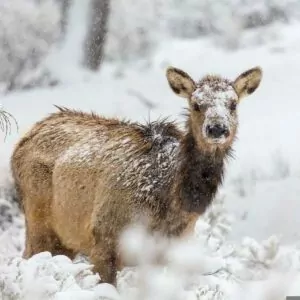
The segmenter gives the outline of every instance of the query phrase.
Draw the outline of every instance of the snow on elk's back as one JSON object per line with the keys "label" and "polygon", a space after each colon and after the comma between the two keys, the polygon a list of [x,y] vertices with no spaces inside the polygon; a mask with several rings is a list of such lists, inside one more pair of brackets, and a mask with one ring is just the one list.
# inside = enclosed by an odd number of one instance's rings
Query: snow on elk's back
{"label": "snow on elk's back", "polygon": [[93,161],[93,157],[95,157],[95,154],[99,155],[103,152],[101,145],[107,140],[103,137],[95,137],[91,134],[87,135],[74,145],[68,149],[64,152],[62,154],[56,162],[56,165],[61,165],[68,164],[80,167],[81,166],[92,166],[94,162]]}
{"label": "snow on elk's back", "polygon": [[166,185],[171,181],[170,174],[175,174],[169,171],[176,168],[176,158],[179,147],[179,142],[177,137],[169,134],[168,129],[169,124],[165,124],[164,122],[155,122],[143,126],[139,126],[139,130],[141,130],[144,137],[144,142],[148,144],[147,150],[141,152],[137,150],[138,145],[134,144],[132,140],[128,137],[121,141],[122,145],[116,149],[112,155],[110,161],[116,169],[120,171],[116,177],[117,184],[127,187],[134,191],[137,200],[146,200],[151,205],[155,205],[156,193],[160,191]]}
{"label": "snow on elk's back", "polygon": [[[174,172],[176,167],[177,155],[179,152],[179,143],[180,133],[171,122],[159,121],[144,125],[136,124],[132,124],[116,134],[110,134],[103,129],[101,136],[95,132],[84,135],[78,142],[63,153],[56,163],[56,165],[62,165],[66,164],[82,168],[92,167],[101,170],[109,170],[107,177],[119,187],[127,188],[134,192],[137,199],[144,199],[152,203],[156,197],[156,191],[159,192],[163,187],[169,183]],[[130,135],[133,132],[138,133],[142,140],[138,141]]]}
{"label": "snow on elk's back", "polygon": [[223,79],[213,76],[208,76],[202,80],[197,84],[197,88],[192,95],[192,100],[196,103],[201,107],[205,108],[205,117],[203,129],[203,135],[206,136],[205,128],[207,127],[208,123],[213,121],[217,121],[229,128],[236,126],[237,120],[236,115],[231,113],[230,106],[233,101],[238,102],[238,96],[234,89],[229,80]]}

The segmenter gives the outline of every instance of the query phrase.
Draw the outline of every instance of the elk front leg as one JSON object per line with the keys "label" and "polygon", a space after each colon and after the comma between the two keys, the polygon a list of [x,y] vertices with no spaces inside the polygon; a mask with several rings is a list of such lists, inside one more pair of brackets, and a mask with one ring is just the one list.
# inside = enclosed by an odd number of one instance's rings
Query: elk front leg
{"label": "elk front leg", "polygon": [[112,284],[116,287],[117,266],[116,263],[116,255],[115,251],[104,245],[98,245],[95,245],[91,252],[90,259],[91,262],[94,266],[93,270],[95,273],[99,273],[101,280],[101,282],[104,282]]}

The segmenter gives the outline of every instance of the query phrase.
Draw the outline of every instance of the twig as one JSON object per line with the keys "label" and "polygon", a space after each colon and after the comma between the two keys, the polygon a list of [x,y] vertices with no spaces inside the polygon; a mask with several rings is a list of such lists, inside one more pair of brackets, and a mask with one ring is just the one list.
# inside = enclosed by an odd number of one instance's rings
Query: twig
{"label": "twig", "polygon": [[10,134],[11,134],[11,130],[12,126],[11,119],[13,120],[17,128],[17,130],[19,129],[18,124],[14,116],[7,112],[2,110],[0,110],[0,130],[4,132],[5,136],[4,137],[4,142],[9,133]]}
{"label": "twig", "polygon": [[223,268],[220,268],[215,271],[211,272],[203,273],[202,276],[212,276],[217,274],[222,271],[228,271],[226,269],[222,267]]}
{"label": "twig", "polygon": [[130,89],[128,90],[128,94],[137,98],[141,102],[149,109],[154,109],[156,107],[155,103],[154,103],[138,91]]}

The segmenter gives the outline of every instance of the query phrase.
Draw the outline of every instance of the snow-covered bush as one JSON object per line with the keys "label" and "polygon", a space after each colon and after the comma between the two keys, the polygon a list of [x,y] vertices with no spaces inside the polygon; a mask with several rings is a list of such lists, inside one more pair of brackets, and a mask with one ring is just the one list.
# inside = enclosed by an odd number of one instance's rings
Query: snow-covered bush
{"label": "snow-covered bush", "polygon": [[[4,230],[8,229],[20,214],[20,209],[18,200],[16,194],[15,188],[12,179],[6,175],[5,175],[3,179],[1,179],[0,184],[0,230],[4,231]],[[5,170],[1,171],[5,172]]]}
{"label": "snow-covered bush", "polygon": [[118,273],[118,293],[113,286],[106,284],[99,284],[99,277],[91,272],[92,266],[85,260],[76,258],[73,262],[65,256],[57,256],[53,257],[47,252],[40,253],[27,260],[19,258],[20,249],[16,248],[18,238],[23,245],[24,232],[17,226],[24,220],[13,218],[13,226],[0,234],[0,300],[49,299],[96,300],[100,299],[113,300],[138,300],[142,299],[151,300],[235,300],[242,299],[275,300],[283,299],[287,295],[299,295],[300,261],[300,249],[295,246],[291,247],[281,246],[277,238],[273,236],[261,243],[246,237],[241,243],[231,242],[225,237],[230,231],[232,219],[225,210],[222,198],[219,198],[199,221],[196,226],[195,236],[189,239],[168,241],[159,236],[149,235],[142,225],[136,225],[126,230],[120,242],[124,260],[138,263],[138,267],[128,267]]}
{"label": "snow-covered bush", "polygon": [[13,181],[9,173],[10,173],[7,167],[2,167],[0,171],[0,256],[6,254],[14,254],[18,255],[24,246],[24,222],[19,203],[17,198],[15,189]]}
{"label": "snow-covered bush", "polygon": [[273,236],[261,243],[247,237],[239,244],[228,241],[225,236],[230,232],[232,219],[225,210],[222,198],[219,198],[198,222],[196,226],[195,237],[185,240],[169,242],[158,236],[151,236],[140,226],[132,227],[125,232],[121,241],[121,247],[125,260],[138,263],[138,268],[127,268],[119,274],[118,287],[121,294],[124,299],[136,300],[140,299],[171,300],[191,299],[195,300],[206,299],[214,300],[229,299],[240,299],[246,296],[250,299],[283,299],[287,295],[300,290],[296,283],[300,275],[300,249],[281,246],[277,238]]}
{"label": "snow-covered bush", "polygon": [[299,1],[295,0],[279,1],[281,0],[219,0],[215,1],[205,0],[200,1],[194,0],[181,1],[179,0],[169,0],[170,4],[169,9],[166,13],[167,16],[169,29],[173,36],[184,37],[198,37],[205,34],[230,31],[234,27],[233,24],[244,29],[257,27],[269,24],[278,21],[287,21],[300,18],[300,12],[299,14],[300,5]]}
{"label": "snow-covered bush", "polygon": [[212,36],[216,41],[218,46],[234,49],[240,46],[242,36],[245,30],[264,26],[278,22],[286,22],[300,18],[300,2],[296,0],[289,0],[285,1],[275,0],[218,0],[214,1],[206,0],[188,0],[184,1],[180,0],[142,0],[138,1],[130,0],[112,0],[111,7],[110,23],[107,43],[106,48],[106,57],[111,60],[135,60],[141,57],[149,55],[162,41],[165,42],[171,37],[180,38],[198,38],[202,36]]}
{"label": "snow-covered bush", "polygon": [[265,1],[253,0],[242,0],[237,7],[237,16],[243,24],[243,28],[250,28],[257,27],[269,24],[276,21],[283,21],[285,22],[295,18],[299,18],[300,16],[299,11],[300,5],[297,0],[288,0],[284,1],[276,0]]}
{"label": "snow-covered bush", "polygon": [[0,0],[0,62],[1,66],[0,71],[0,83],[5,84],[7,89],[14,89],[21,77],[29,71],[35,69],[45,56],[54,42],[58,39],[59,29],[60,12],[58,4],[52,0],[35,1],[33,0]]}
{"label": "snow-covered bush", "polygon": [[10,176],[9,178],[6,168],[2,168],[0,175],[0,255],[17,255],[21,252],[24,247],[24,221],[16,195],[14,186]]}
{"label": "snow-covered bush", "polygon": [[39,299],[48,300],[52,299],[59,300],[65,300],[69,299],[76,300],[96,300],[105,299],[118,300],[119,296],[114,287],[107,284],[103,284],[99,285],[99,276],[92,273],[92,266],[82,262],[73,263],[70,259],[65,256],[58,256],[52,257],[50,253],[45,252],[36,255],[26,261],[19,258],[0,258],[0,294],[3,300],[14,299],[14,300]]}

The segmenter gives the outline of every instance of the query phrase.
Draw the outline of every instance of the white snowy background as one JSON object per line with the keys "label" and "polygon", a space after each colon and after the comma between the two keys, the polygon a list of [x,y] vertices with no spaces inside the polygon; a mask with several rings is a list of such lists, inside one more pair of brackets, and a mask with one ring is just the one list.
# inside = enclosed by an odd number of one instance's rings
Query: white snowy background
{"label": "white snowy background", "polygon": [[[300,144],[299,140],[300,120],[299,76],[300,72],[300,4],[298,0],[277,1],[257,0],[196,1],[156,0],[112,0],[110,22],[104,60],[98,72],[91,72],[81,67],[82,45],[86,28],[89,1],[74,0],[70,10],[69,26],[62,42],[59,37],[60,9],[56,0],[0,0],[0,104],[18,120],[19,131],[12,122],[11,134],[5,139],[4,133],[0,133],[0,299],[76,299],[156,299],[160,300],[203,299],[282,299],[287,295],[300,295]],[[24,242],[24,219],[15,202],[8,161],[14,144],[32,124],[55,110],[54,104],[98,113],[106,116],[123,117],[142,122],[162,116],[170,116],[174,119],[184,121],[182,113],[187,104],[169,89],[165,76],[165,68],[170,65],[181,68],[197,79],[208,73],[216,73],[233,79],[248,68],[258,65],[262,67],[264,73],[261,85],[255,93],[240,104],[239,111],[240,124],[238,138],[234,146],[236,157],[228,162],[225,181],[213,205],[197,223],[194,238],[181,244],[166,245],[165,241],[155,239],[145,234],[142,228],[137,227],[124,234],[124,252],[139,259],[138,268],[127,268],[118,274],[118,289],[106,284],[98,284],[98,276],[91,273],[89,262],[80,256],[74,263],[64,256],[52,257],[50,253],[41,253],[26,261],[21,258]],[[47,83],[53,79],[61,83],[56,86],[47,86],[43,81],[31,89],[19,88],[41,77]],[[164,256],[164,264],[160,266],[151,264],[156,255]]]}

